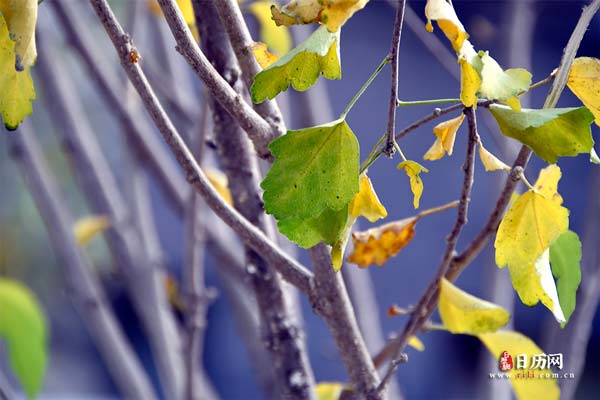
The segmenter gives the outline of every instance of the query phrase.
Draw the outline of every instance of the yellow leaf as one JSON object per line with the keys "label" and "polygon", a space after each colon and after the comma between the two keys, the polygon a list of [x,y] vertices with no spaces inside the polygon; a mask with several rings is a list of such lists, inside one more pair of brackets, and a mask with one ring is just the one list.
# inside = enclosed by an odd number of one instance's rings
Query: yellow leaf
{"label": "yellow leaf", "polygon": [[344,389],[344,384],[337,382],[321,382],[316,385],[315,391],[316,389],[317,400],[338,400],[341,394]]}
{"label": "yellow leaf", "polygon": [[292,44],[292,39],[287,27],[281,26],[277,26],[272,19],[271,10],[271,6],[272,2],[266,1],[257,1],[249,5],[249,10],[257,19],[260,25],[260,39],[270,48],[280,55],[283,55],[290,51]]}
{"label": "yellow leaf", "polygon": [[363,216],[371,222],[375,222],[380,219],[387,217],[387,211],[383,205],[381,204],[369,178],[364,172],[360,177],[359,184],[359,191],[353,198],[349,206],[349,214],[355,217]]}
{"label": "yellow leaf", "polygon": [[251,45],[251,49],[254,56],[261,68],[266,68],[271,65],[279,59],[277,55],[270,53],[267,48],[267,45],[261,42],[256,42]]}
{"label": "yellow leaf", "polygon": [[520,112],[522,107],[521,106],[519,98],[517,96],[513,96],[513,97],[508,98],[505,102],[513,111]]}
{"label": "yellow leaf", "polygon": [[509,313],[498,305],[486,301],[478,298],[467,293],[458,288],[443,277],[440,283],[439,308],[439,312],[444,325],[450,332],[455,333],[477,334],[490,332],[494,332],[506,325],[510,317]]}
{"label": "yellow leaf", "polygon": [[476,70],[464,57],[459,58],[459,63],[461,71],[461,90],[460,97],[463,104],[467,107],[475,107],[477,103],[477,93],[481,84],[481,78]]}
{"label": "yellow leaf", "polygon": [[574,60],[570,70],[567,84],[569,88],[583,103],[594,115],[596,124],[600,126],[600,60],[596,58],[586,57],[579,57]]}
{"label": "yellow leaf", "polygon": [[352,226],[353,226],[358,216],[353,216],[349,211],[346,223],[343,229],[338,240],[332,245],[331,255],[332,263],[335,272],[338,272],[341,268],[343,264],[344,256],[344,252],[352,230]]}
{"label": "yellow leaf", "polygon": [[[534,356],[543,354],[543,351],[529,338],[519,333],[512,331],[498,331],[500,332],[482,334],[478,336],[491,353],[494,358],[498,361],[505,350],[516,361],[517,355],[526,354],[527,360],[527,367],[529,367]],[[552,371],[548,369],[537,369],[532,371],[537,377],[530,379],[523,379],[523,375],[519,376],[519,371],[523,374],[528,373],[530,370],[512,371],[510,381],[516,396],[518,400],[542,399],[547,400],[558,400],[560,397],[560,390],[556,380],[557,379],[546,377],[546,373],[552,375]]]}
{"label": "yellow leaf", "polygon": [[412,239],[415,233],[414,229],[416,224],[422,217],[448,209],[456,206],[459,202],[454,202],[443,206],[422,211],[415,216],[401,220],[392,222],[361,232],[353,232],[352,237],[354,248],[353,252],[348,259],[348,261],[356,264],[363,268],[370,266],[374,263],[381,267],[390,257],[397,255]]}
{"label": "yellow leaf", "polygon": [[233,200],[230,192],[228,186],[228,182],[227,178],[221,171],[214,169],[206,169],[204,172],[210,182],[216,190],[221,196],[229,205],[233,205]]}
{"label": "yellow leaf", "polygon": [[10,38],[14,41],[15,57],[14,63],[16,71],[23,71],[34,64],[37,56],[35,37],[35,31],[38,9],[38,0],[0,0],[0,13],[3,15],[10,32]]}
{"label": "yellow leaf", "polygon": [[425,346],[421,340],[416,336],[411,336],[408,340],[407,344],[409,345],[415,349],[421,352],[425,350]]}
{"label": "yellow leaf", "polygon": [[560,168],[556,164],[552,164],[540,171],[539,176],[534,186],[536,192],[546,198],[555,202],[560,205],[562,204],[563,200],[561,196],[558,192],[558,183],[562,175]]}
{"label": "yellow leaf", "polygon": [[486,171],[506,170],[510,170],[511,168],[499,159],[486,149],[485,149],[480,140],[479,145],[479,155],[482,162]]}
{"label": "yellow leaf", "polygon": [[445,0],[428,0],[425,9],[425,14],[428,20],[427,25],[430,33],[432,30],[431,20],[436,20],[440,28],[451,43],[454,50],[458,52],[460,50],[468,36],[452,5]]}
{"label": "yellow leaf", "polygon": [[413,205],[415,209],[418,209],[420,200],[423,190],[423,183],[419,175],[422,172],[428,173],[428,169],[427,169],[418,163],[414,161],[404,161],[398,164],[397,169],[403,169],[409,178],[410,182],[411,190],[413,193]]}
{"label": "yellow leaf", "polygon": [[95,236],[108,228],[111,224],[109,218],[103,215],[95,215],[81,218],[75,222],[73,229],[74,235],[78,244],[83,246],[90,242]]}
{"label": "yellow leaf", "polygon": [[283,25],[287,26],[301,24],[320,23],[325,24],[330,32],[335,32],[356,12],[363,8],[369,0],[293,0],[281,8],[275,4],[271,8],[272,16],[277,25]]}
{"label": "yellow leaf", "polygon": [[423,159],[430,160],[436,160],[442,158],[445,152],[450,156],[452,153],[456,135],[458,130],[462,123],[465,117],[465,115],[461,113],[458,117],[445,121],[434,127],[434,134],[437,138],[436,143],[428,150]]}

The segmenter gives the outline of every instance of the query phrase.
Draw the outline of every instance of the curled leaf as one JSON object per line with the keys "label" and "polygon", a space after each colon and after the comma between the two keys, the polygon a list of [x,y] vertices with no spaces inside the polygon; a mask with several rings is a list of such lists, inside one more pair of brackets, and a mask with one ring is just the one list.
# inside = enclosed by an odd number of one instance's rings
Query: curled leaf
{"label": "curled leaf", "polygon": [[499,159],[486,149],[485,149],[480,140],[479,145],[479,153],[480,159],[486,171],[506,170],[510,170],[511,168]]}
{"label": "curled leaf", "polygon": [[475,107],[477,103],[477,93],[481,84],[481,77],[477,71],[464,57],[460,57],[459,62],[461,73],[461,87],[460,98],[463,104],[467,107]]}
{"label": "curled leaf", "polygon": [[442,122],[434,127],[434,134],[437,138],[436,141],[424,156],[424,159],[429,160],[437,160],[443,157],[444,153],[451,155],[453,151],[453,148],[457,132],[465,118],[465,116],[462,112],[458,117]]}
{"label": "curled leaf", "polygon": [[281,8],[275,5],[271,9],[273,19],[277,25],[283,25],[287,26],[300,24],[321,23],[325,25],[329,31],[335,32],[356,12],[363,8],[369,0],[293,0]]}
{"label": "curled leaf", "polygon": [[480,52],[482,67],[480,72],[481,78],[481,85],[479,89],[479,94],[483,97],[490,99],[505,101],[510,100],[513,109],[517,108],[516,112],[520,110],[520,104],[517,105],[518,100],[515,96],[528,90],[531,83],[531,73],[522,68],[503,70],[500,66],[489,54],[489,52]]}
{"label": "curled leaf", "polygon": [[110,227],[110,219],[104,215],[94,215],[81,218],[75,222],[73,229],[74,235],[78,244],[81,246],[88,244],[95,236]]}
{"label": "curled leaf", "polygon": [[359,191],[353,198],[349,206],[349,214],[355,217],[363,216],[371,222],[375,222],[380,219],[387,217],[387,211],[380,201],[376,193],[368,176],[364,173],[360,175],[359,184]]}
{"label": "curled leaf", "polygon": [[347,260],[364,268],[374,264],[381,266],[391,257],[397,255],[413,238],[415,234],[415,225],[422,217],[448,209],[457,206],[458,202],[454,202],[443,206],[425,210],[414,216],[401,220],[388,223],[365,231],[352,233],[352,239],[354,247],[353,252]]}
{"label": "curled leaf", "polygon": [[497,305],[478,298],[467,293],[458,288],[443,277],[440,283],[439,308],[439,312],[444,325],[450,332],[455,333],[477,334],[497,331],[508,323],[510,315],[506,310]]}
{"label": "curled leaf", "polygon": [[416,210],[418,208],[424,185],[420,177],[420,173],[423,172],[427,173],[428,170],[417,162],[408,160],[409,161],[404,161],[398,164],[397,169],[403,169],[409,178],[410,182],[411,190],[413,193],[413,205]]}
{"label": "curled leaf", "polygon": [[586,57],[578,57],[573,62],[570,70],[567,84],[569,88],[583,103],[594,115],[596,124],[600,126],[600,60],[596,58]]}
{"label": "curled leaf", "polygon": [[270,48],[280,55],[283,55],[290,51],[292,44],[292,39],[290,34],[288,28],[281,26],[277,26],[272,19],[271,10],[272,1],[256,1],[249,5],[249,10],[257,19],[260,25],[260,39]]}
{"label": "curled leaf", "polygon": [[[38,0],[2,0],[0,3],[0,12],[3,16],[6,22],[14,48],[15,53],[12,58],[13,68],[17,71],[23,71],[34,64],[37,56],[35,37],[35,29],[37,20],[38,8]],[[3,32],[1,37],[5,38]]]}
{"label": "curled leaf", "polygon": [[427,25],[428,31],[433,31],[431,20],[436,20],[440,28],[444,33],[452,45],[455,51],[459,51],[463,45],[468,36],[452,5],[445,0],[428,0],[425,9],[425,14],[428,20]]}
{"label": "curled leaf", "polygon": [[267,99],[272,99],[291,85],[298,91],[304,91],[313,85],[321,74],[328,79],[341,79],[341,71],[339,51],[339,32],[333,33],[329,32],[326,27],[322,26],[314,32],[308,39],[255,76],[254,81],[250,89],[253,102],[260,103]]}

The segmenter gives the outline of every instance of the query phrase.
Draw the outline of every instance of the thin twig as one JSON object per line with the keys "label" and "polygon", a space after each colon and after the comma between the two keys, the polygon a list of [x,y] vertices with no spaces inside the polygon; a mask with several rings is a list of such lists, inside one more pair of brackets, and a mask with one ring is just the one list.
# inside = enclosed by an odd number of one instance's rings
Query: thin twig
{"label": "thin twig", "polygon": [[388,372],[382,382],[383,385],[393,374],[394,368],[394,362],[402,351],[408,340],[412,335],[419,331],[425,322],[427,322],[433,311],[429,306],[433,299],[437,299],[440,281],[446,274],[450,266],[455,253],[458,239],[463,228],[466,224],[468,219],[468,209],[474,178],[474,167],[478,133],[475,112],[471,107],[465,109],[465,113],[467,118],[469,135],[465,160],[463,166],[464,176],[462,189],[458,207],[457,218],[453,228],[447,239],[446,250],[434,278],[419,301],[406,326],[401,335],[393,340],[394,345],[391,348],[392,365],[389,367]]}
{"label": "thin twig", "polygon": [[109,373],[124,397],[134,399],[153,399],[158,398],[141,364],[126,338],[112,311],[108,305],[100,284],[91,273],[93,269],[88,259],[75,242],[72,231],[72,220],[58,187],[42,154],[34,133],[30,131],[27,120],[8,140],[12,156],[18,163],[48,230],[55,249],[62,261],[61,266],[75,306],[88,329],[107,367]]}
{"label": "thin twig", "polygon": [[176,49],[181,53],[203,82],[210,93],[238,122],[251,138],[259,157],[267,159],[271,157],[268,144],[281,133],[264,120],[252,107],[244,101],[243,97],[232,88],[227,83],[218,73],[203,53],[195,41],[189,28],[185,22],[177,5],[174,0],[158,0],[163,13],[177,43]]}
{"label": "thin twig", "polygon": [[289,257],[284,253],[256,227],[233,208],[227,204],[210,183],[204,173],[198,165],[187,146],[160,104],[148,82],[139,64],[131,62],[129,55],[133,47],[131,39],[122,29],[106,0],[90,0],[93,7],[119,55],[120,62],[161,134],[183,169],[187,180],[203,197],[210,208],[227,224],[234,230],[245,243],[259,253],[281,273],[283,277],[303,292],[309,295],[312,285],[311,280],[313,275],[308,269]]}
{"label": "thin twig", "polygon": [[391,159],[396,149],[395,138],[395,126],[398,96],[398,71],[399,51],[404,15],[406,0],[398,0],[398,6],[396,9],[394,25],[390,50],[388,57],[391,63],[391,81],[390,98],[388,106],[388,122],[386,132],[387,137],[384,149],[384,154]]}
{"label": "thin twig", "polygon": [[[265,342],[275,369],[276,384],[279,395],[287,399],[309,399],[314,397],[314,379],[306,351],[303,330],[294,323],[292,313],[284,297],[283,283],[280,277],[259,253],[246,248],[246,269],[255,292]],[[262,230],[271,240],[276,241],[275,229],[265,215],[260,194],[258,162],[253,152],[248,138],[239,125],[214,98],[208,98],[213,114],[213,123],[219,160],[228,178],[228,184],[236,209],[247,219]],[[238,64],[216,9],[210,2],[193,1],[203,51],[216,69],[239,94],[244,88]]]}

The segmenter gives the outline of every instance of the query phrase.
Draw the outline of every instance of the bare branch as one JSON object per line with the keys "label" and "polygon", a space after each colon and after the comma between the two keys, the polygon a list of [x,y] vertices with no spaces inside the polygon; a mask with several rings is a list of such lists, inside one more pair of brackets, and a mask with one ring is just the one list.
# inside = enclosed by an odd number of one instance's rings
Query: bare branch
{"label": "bare branch", "polygon": [[150,382],[137,357],[133,351],[106,300],[100,285],[91,273],[93,269],[88,260],[76,243],[72,231],[72,221],[58,188],[42,155],[34,134],[29,131],[27,120],[18,131],[8,139],[13,158],[17,161],[48,230],[55,249],[62,261],[61,266],[76,308],[87,327],[114,381],[124,397],[134,399],[153,399],[157,398]]}
{"label": "bare branch", "polygon": [[238,93],[222,78],[204,55],[195,41],[174,0],[158,0],[166,20],[177,43],[176,49],[181,53],[203,82],[210,93],[224,108],[227,112],[233,116],[250,137],[260,158],[271,158],[268,145],[280,132],[274,129],[248,104],[244,100],[242,96]]}
{"label": "bare branch", "polygon": [[395,141],[395,128],[396,114],[398,99],[398,70],[399,48],[402,30],[406,0],[398,0],[398,6],[396,9],[394,25],[390,50],[388,57],[391,63],[391,83],[390,98],[388,106],[388,121],[386,133],[387,137],[384,147],[384,153],[387,157],[391,157],[396,150]]}
{"label": "bare branch", "polygon": [[354,311],[346,290],[342,277],[334,271],[327,246],[322,243],[308,250],[313,262],[315,274],[315,295],[312,301],[313,308],[325,319],[336,343],[343,362],[350,376],[354,392],[358,394],[360,398],[373,399],[383,399],[383,394],[378,392],[379,378],[367,349],[354,315]]}
{"label": "bare branch", "polygon": [[283,277],[302,291],[307,294],[311,292],[311,283],[312,273],[303,266],[285,254],[257,228],[232,207],[226,204],[210,183],[198,165],[187,146],[160,104],[148,82],[139,64],[131,62],[129,55],[133,47],[130,37],[125,33],[115,17],[106,0],[90,0],[93,7],[118,53],[121,64],[158,129],[184,171],[187,180],[203,197],[210,208],[227,224],[235,231],[246,244],[260,254],[281,273]]}
{"label": "bare branch", "polygon": [[[474,178],[474,165],[478,134],[475,113],[470,106],[464,110],[467,117],[469,132],[466,156],[463,166],[464,176],[456,222],[447,240],[446,250],[437,271],[436,275],[417,304],[402,334],[392,341],[387,353],[379,353],[375,358],[377,366],[390,355],[393,361],[397,359],[410,337],[421,329],[433,312],[435,307],[430,306],[437,303],[440,281],[446,275],[455,254],[457,242],[463,227],[467,222],[468,209]],[[384,382],[391,378],[394,368],[394,363],[392,363],[385,377]]]}

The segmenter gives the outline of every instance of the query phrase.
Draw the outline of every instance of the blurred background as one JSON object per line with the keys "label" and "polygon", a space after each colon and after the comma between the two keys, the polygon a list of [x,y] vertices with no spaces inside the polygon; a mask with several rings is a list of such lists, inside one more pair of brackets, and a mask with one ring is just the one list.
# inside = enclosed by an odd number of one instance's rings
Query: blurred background
{"label": "blurred background", "polygon": [[[0,274],[26,283],[39,298],[50,324],[50,357],[41,399],[108,399],[120,397],[78,315],[72,307],[61,270],[46,229],[15,162],[10,158],[7,140],[19,132],[1,132],[0,137]],[[497,270],[491,244],[456,281],[463,290],[512,309],[512,328],[529,336],[548,353],[564,352],[565,371],[570,372],[579,363],[586,363],[578,375],[577,399],[594,399],[600,389],[600,319],[595,311],[600,290],[599,258],[584,258],[582,281],[591,287],[579,293],[577,312],[586,311],[562,331],[544,306],[526,307],[515,297],[507,270]],[[454,0],[454,6],[476,49],[486,49],[504,68],[523,67],[532,71],[534,82],[545,78],[558,64],[563,50],[586,1],[466,1]],[[496,362],[476,338],[433,331],[420,336],[426,348],[423,352],[408,348],[409,363],[400,367],[395,377],[408,399],[510,398],[507,382],[491,382],[487,374],[496,370]],[[310,98],[291,89],[279,98],[289,129],[305,128],[310,107],[320,109],[316,123],[324,123],[338,115],[389,50],[394,10],[386,0],[372,0],[342,28],[341,45],[342,81],[319,80]],[[445,246],[444,239],[454,222],[454,212],[445,212],[420,221],[413,242],[382,268],[360,269],[348,264],[345,278],[353,296],[373,292],[377,301],[368,316],[365,330],[379,323],[384,337],[402,328],[407,317],[388,317],[385,312],[392,303],[405,308],[416,302],[433,276]],[[112,0],[111,4],[142,55],[141,63],[181,132],[191,136],[198,130],[204,107],[201,84],[175,48],[165,21],[146,0]],[[135,166],[118,117],[102,98],[49,3],[59,0],[45,0],[39,7],[38,50],[75,87],[84,118],[88,120],[128,202],[138,201],[130,187]],[[260,399],[266,397],[256,379],[257,371],[270,365],[254,365],[244,343],[244,334],[232,301],[219,259],[208,247],[205,282],[220,293],[208,310],[202,365],[220,397],[227,399]],[[424,1],[408,1],[414,13],[409,12],[401,40],[399,94],[401,101],[457,97],[459,93],[458,70],[453,53],[438,28],[430,35],[424,30]],[[564,175],[558,187],[571,214],[570,227],[584,239],[584,255],[599,242],[598,231],[589,227],[600,222],[597,192],[600,182],[600,172],[584,155],[558,160]],[[59,184],[66,205],[76,219],[92,213],[78,186],[57,138],[60,127],[48,106],[54,99],[46,93],[43,79],[33,67],[37,96],[30,122]],[[147,343],[102,236],[95,238],[86,251],[130,340],[158,386],[158,376]],[[168,273],[170,291],[182,279],[185,226],[151,177],[146,188],[158,234],[160,259]],[[390,70],[386,69],[364,94],[347,119],[359,139],[363,160],[386,128]],[[126,81],[112,46],[86,0],[62,0],[85,26],[92,41],[94,54],[122,90],[122,99],[139,120],[150,120]],[[458,133],[454,155],[435,162],[423,162],[430,172],[422,177],[426,187],[420,204],[423,209],[451,202],[459,197],[462,178],[461,167],[467,138],[465,125]],[[302,298],[302,314],[310,356],[317,381],[347,381],[345,370],[326,326]],[[395,169],[396,162],[382,158],[370,168],[370,176],[391,221],[415,214],[407,177]],[[477,161],[469,221],[459,241],[459,251],[479,232],[493,206],[506,176],[504,172],[487,173]],[[487,111],[477,110],[481,137],[487,148],[510,165],[520,146],[500,134]],[[419,160],[434,141],[431,122],[399,142],[407,157]],[[577,55],[600,58],[600,18],[594,18]],[[396,125],[401,128],[433,111],[431,106],[399,108]],[[544,86],[527,95],[523,103],[532,108],[540,108],[550,86]],[[240,5],[257,41],[259,23],[248,10],[251,0]],[[545,163],[534,156],[525,174],[531,182]],[[566,89],[558,107],[580,106],[579,101]],[[306,37],[308,27],[291,27],[293,38]],[[576,351],[576,344],[590,335],[586,351]],[[383,338],[376,333],[369,350],[374,353]],[[241,247],[232,239],[231,252],[241,254]],[[7,369],[1,346],[0,368]],[[299,258],[309,266],[307,254],[299,252]],[[594,137],[598,140],[598,126],[592,126]],[[209,153],[207,163],[217,165]]]}

